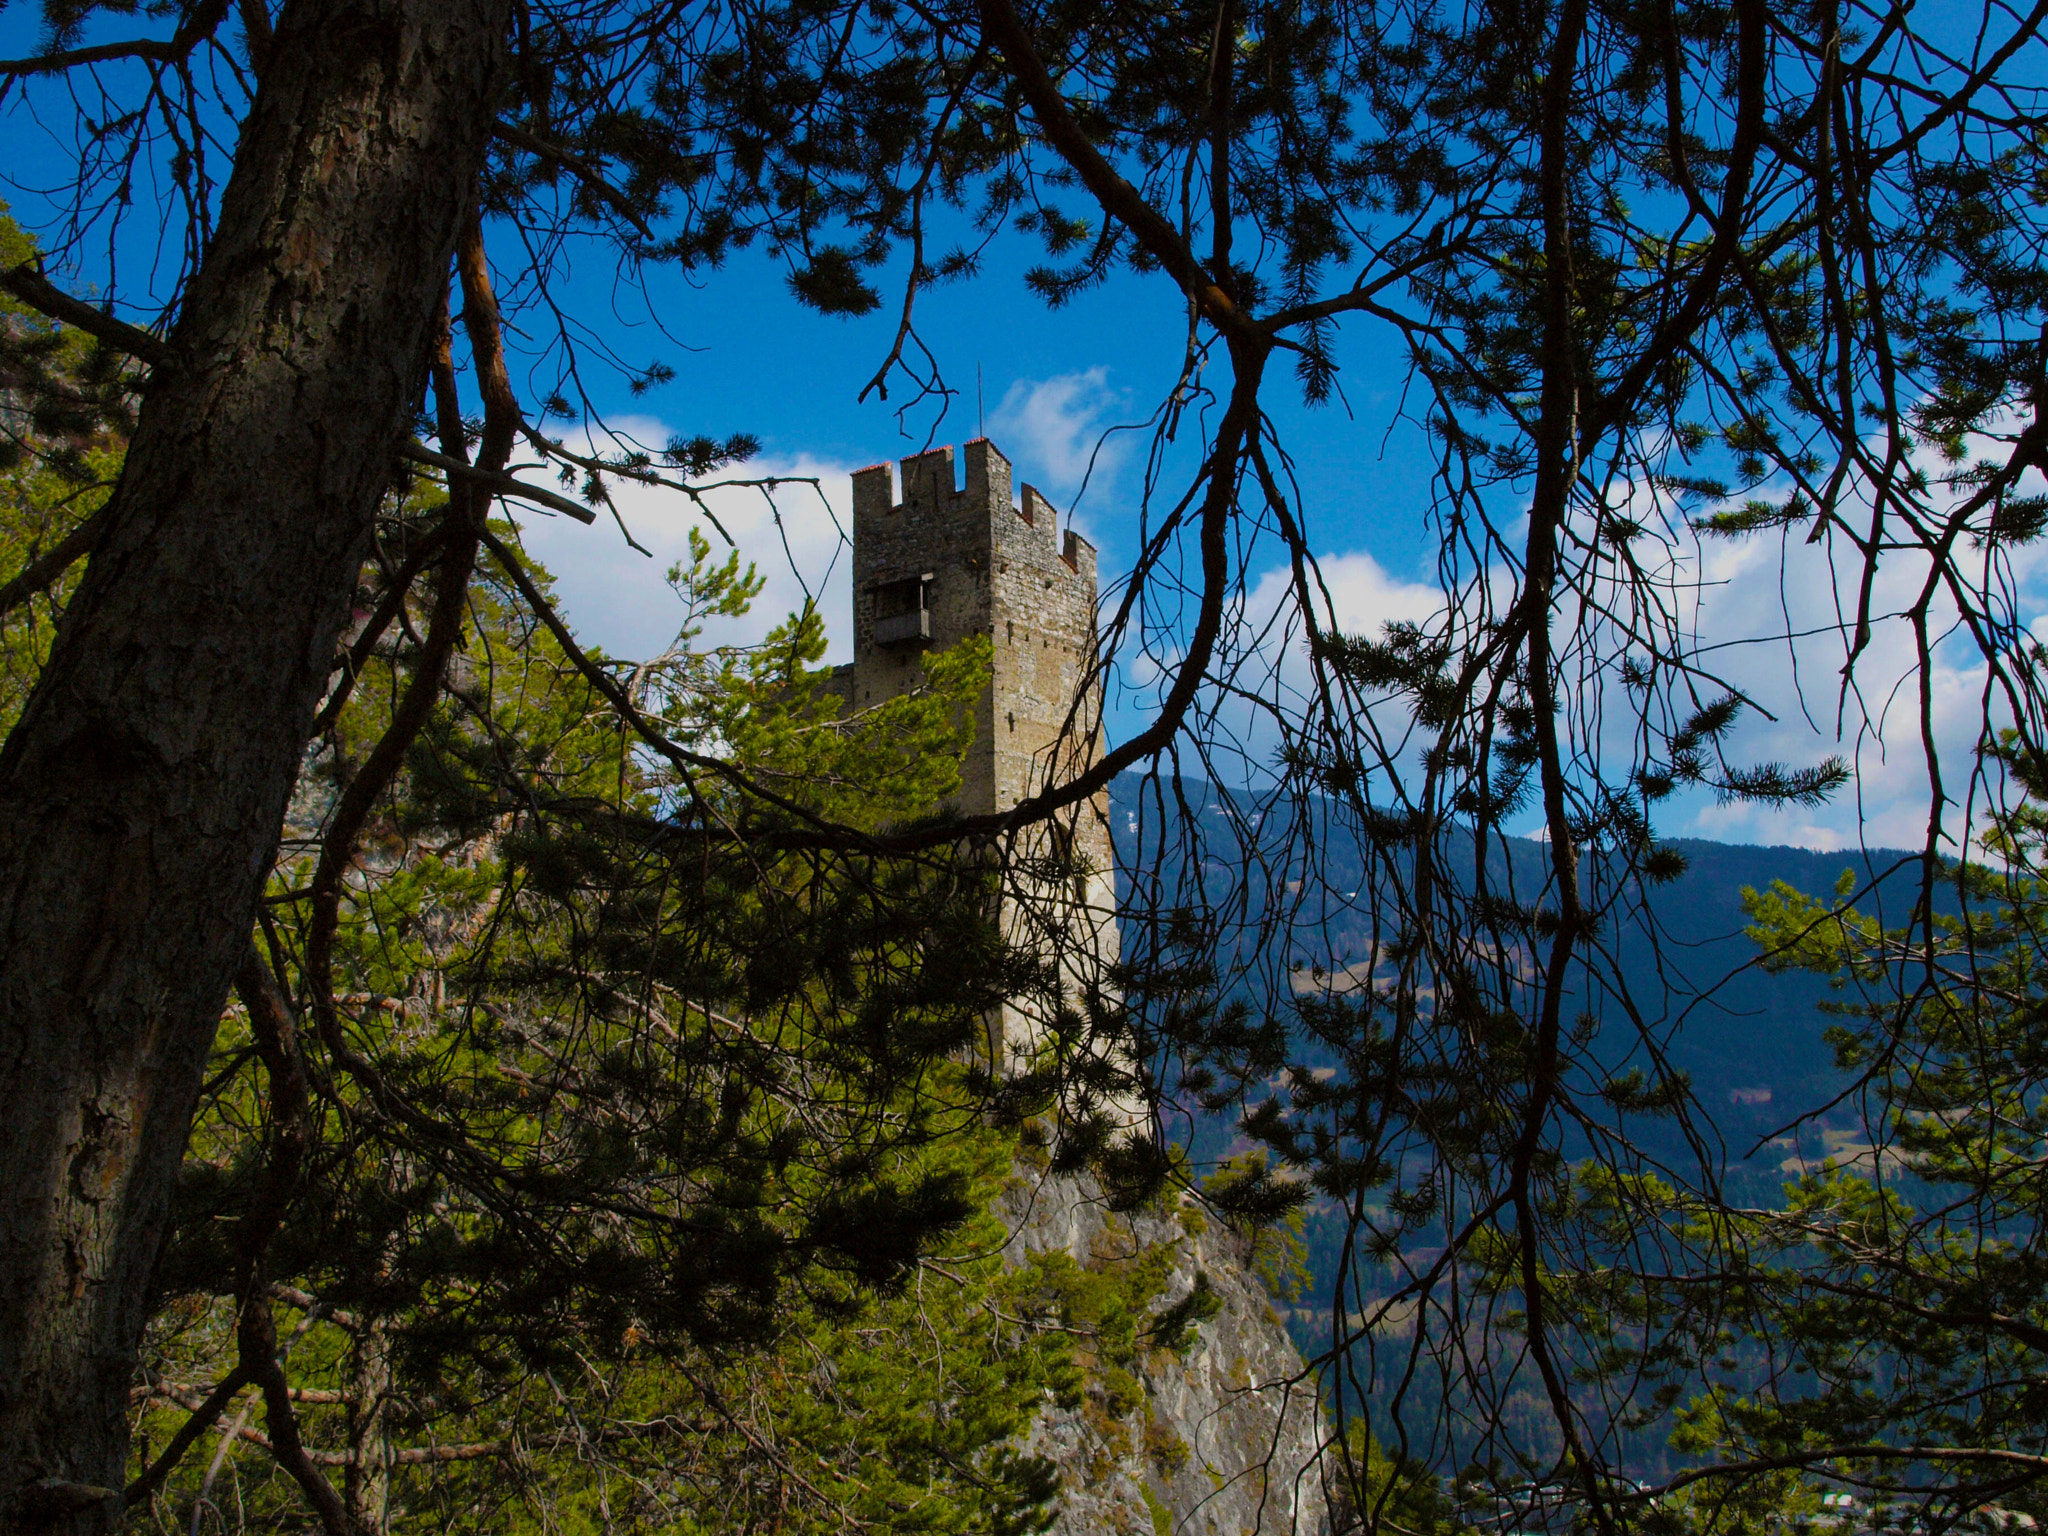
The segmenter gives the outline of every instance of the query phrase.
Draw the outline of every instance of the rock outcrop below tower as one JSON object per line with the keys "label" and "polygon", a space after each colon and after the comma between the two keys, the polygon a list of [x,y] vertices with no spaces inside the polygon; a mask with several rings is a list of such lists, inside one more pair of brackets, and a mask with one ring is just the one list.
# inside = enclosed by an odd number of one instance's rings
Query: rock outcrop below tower
{"label": "rock outcrop below tower", "polygon": [[1083,1401],[1073,1406],[1047,1403],[1020,1448],[1053,1460],[1063,1477],[1053,1536],[1326,1536],[1331,1527],[1321,1456],[1325,1431],[1314,1382],[1248,1263],[1249,1245],[1188,1203],[1126,1214],[1110,1214],[1090,1179],[1020,1170],[1002,1211],[1011,1230],[1010,1263],[1029,1263],[1033,1255],[1062,1254],[1095,1274],[1164,1269],[1164,1287],[1152,1307],[1155,1316],[1185,1301],[1200,1284],[1214,1308],[1186,1350],[1142,1346],[1121,1383],[1113,1371],[1089,1371]]}

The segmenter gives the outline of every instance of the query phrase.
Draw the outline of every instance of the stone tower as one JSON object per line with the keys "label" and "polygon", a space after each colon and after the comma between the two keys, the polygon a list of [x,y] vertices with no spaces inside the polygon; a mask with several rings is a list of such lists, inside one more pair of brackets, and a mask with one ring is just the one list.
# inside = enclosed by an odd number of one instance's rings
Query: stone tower
{"label": "stone tower", "polygon": [[[1172,1528],[1189,1536],[1327,1536],[1329,1524],[1317,1463],[1323,1433],[1311,1378],[1233,1238],[1221,1225],[1192,1225],[1181,1212],[1109,1216],[1093,1179],[1018,1166],[998,1208],[1012,1232],[1006,1263],[1058,1250],[1089,1271],[1172,1257],[1161,1308],[1187,1300],[1201,1276],[1221,1304],[1191,1355],[1143,1351],[1144,1402],[1115,1419],[1094,1397],[1079,1406],[1044,1405],[1018,1449],[1051,1458],[1063,1483],[1053,1536]],[[834,680],[853,711],[877,704],[920,683],[924,655],[980,633],[993,640],[993,680],[974,706],[974,732],[955,805],[966,814],[995,814],[1094,761],[1102,746],[1096,631],[1097,551],[1069,529],[1061,538],[1054,509],[1028,484],[1013,493],[1011,465],[987,440],[947,448],[904,459],[853,475],[854,660]],[[1001,920],[1011,939],[1053,957],[1070,1003],[1103,986],[1105,965],[1117,956],[1107,795],[1019,832],[1006,868]],[[993,1060],[1011,1067],[1034,1058],[1045,1031],[1028,1006],[1008,1003],[989,1022]],[[1129,1128],[1147,1124],[1138,1102],[1113,1092],[1095,1106]],[[1179,1447],[1179,1460],[1164,1464],[1151,1445]],[[1040,864],[1046,852],[1076,855]]]}
{"label": "stone tower", "polygon": [[[964,445],[964,486],[956,482],[955,450],[947,446],[901,460],[900,494],[887,462],[855,472],[853,479],[854,660],[840,684],[856,710],[882,701],[920,682],[924,654],[981,633],[993,641],[992,681],[975,706],[974,731],[956,804],[965,815],[997,813],[1090,764],[1101,751],[1101,689],[1096,676],[1097,551],[1070,528],[1060,537],[1055,509],[1029,484],[1013,501],[1011,465],[985,438]],[[1015,867],[1029,868],[1033,856],[1070,852],[1077,876],[1056,883],[1013,876],[1005,897],[1004,920],[1011,937],[1058,954],[1071,989],[1085,989],[1117,955],[1107,798],[1105,794],[1021,835]],[[1012,1005],[992,1032],[998,1061],[1029,1055],[1042,1033],[1025,1011]]]}

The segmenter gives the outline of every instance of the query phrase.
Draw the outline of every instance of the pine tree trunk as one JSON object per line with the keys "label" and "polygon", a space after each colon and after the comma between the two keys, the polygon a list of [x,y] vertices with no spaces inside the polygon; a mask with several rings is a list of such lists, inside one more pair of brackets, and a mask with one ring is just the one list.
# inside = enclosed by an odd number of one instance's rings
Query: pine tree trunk
{"label": "pine tree trunk", "polygon": [[390,1475],[387,1460],[387,1415],[393,1383],[387,1336],[378,1316],[364,1311],[352,1342],[349,1385],[352,1399],[348,1408],[348,1442],[355,1459],[345,1473],[344,1490],[356,1536],[389,1536]]}
{"label": "pine tree trunk", "polygon": [[38,688],[0,757],[0,1530],[101,1531],[115,1519],[127,1448],[126,1406],[148,1283],[210,1042],[241,953],[310,725],[417,387],[459,223],[477,184],[502,73],[510,0],[290,0],[275,32],[212,243],[172,336],[173,359],[153,377],[109,519]]}

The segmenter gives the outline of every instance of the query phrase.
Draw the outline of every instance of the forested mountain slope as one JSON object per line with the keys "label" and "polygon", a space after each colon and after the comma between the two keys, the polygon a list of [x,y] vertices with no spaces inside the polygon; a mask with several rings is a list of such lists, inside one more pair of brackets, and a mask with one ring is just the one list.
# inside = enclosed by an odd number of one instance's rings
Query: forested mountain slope
{"label": "forested mountain slope", "polygon": [[[1874,887],[1859,905],[1893,923],[1903,921],[1917,880],[1918,854],[1897,850],[1823,851],[1674,838],[1659,845],[1684,857],[1684,872],[1649,893],[1647,906],[1601,937],[1613,946],[1628,987],[1627,1002],[1611,997],[1574,1005],[1601,1018],[1618,1069],[1631,1050],[1617,1024],[1636,1009],[1644,1031],[1661,1038],[1671,1064],[1689,1075],[1703,1125],[1710,1122],[1732,1164],[1748,1161],[1800,1114],[1824,1104],[1840,1084],[1822,1007],[1831,995],[1826,979],[1801,970],[1766,971],[1758,947],[1746,934],[1741,892],[1781,881],[1808,893],[1827,894],[1848,871],[1859,888]],[[1334,888],[1361,883],[1364,857],[1332,819],[1317,817],[1317,831],[1337,910],[1313,923],[1287,921],[1236,860],[1211,854],[1202,864],[1201,888],[1218,909],[1219,965],[1228,996],[1284,1017],[1293,997],[1317,987],[1316,972],[1343,980],[1370,947],[1372,914],[1361,905],[1345,912],[1341,898],[1363,901],[1363,894]],[[1140,814],[1147,792],[1138,775],[1125,775],[1112,792],[1121,891],[1163,855]],[[1198,823],[1249,827],[1258,816],[1248,797],[1184,780],[1177,787]],[[1499,838],[1491,862],[1537,889],[1543,876],[1544,848],[1532,839]],[[1190,1128],[1198,1150],[1216,1151],[1218,1126],[1208,1122]],[[1320,1067],[1317,1041],[1297,1038],[1305,1066]],[[1274,848],[1273,867],[1284,874],[1285,851]],[[1770,1156],[1789,1157],[1795,1149],[1782,1145]]]}
{"label": "forested mountain slope", "polygon": [[[1800,969],[1769,970],[1747,928],[1742,894],[1783,882],[1806,893],[1831,894],[1848,872],[1860,907],[1894,925],[1905,921],[1919,873],[1918,855],[1888,850],[1829,852],[1684,839],[1659,845],[1682,856],[1685,868],[1600,932],[1622,986],[1568,999],[1591,1061],[1616,1077],[1662,1056],[1663,1069],[1689,1084],[1690,1099],[1678,1113],[1625,1114],[1589,1096],[1608,1133],[1597,1149],[1586,1133],[1565,1149],[1574,1159],[1621,1158],[1641,1172],[1687,1187],[1716,1183],[1733,1206],[1779,1207],[1789,1182],[1831,1160],[1852,1164],[1868,1147],[1828,1034],[1842,999],[1824,976]],[[1242,1003],[1252,1018],[1271,1017],[1286,1031],[1286,1068],[1227,1110],[1205,1112],[1183,1094],[1169,1117],[1201,1170],[1250,1149],[1242,1117],[1296,1068],[1319,1074],[1342,1066],[1328,1039],[1303,1028],[1301,1002],[1369,985],[1373,916],[1362,892],[1333,888],[1320,903],[1289,879],[1288,849],[1260,838],[1261,814],[1252,798],[1185,781],[1173,787],[1185,809],[1168,838],[1151,836],[1145,808],[1162,803],[1156,790],[1129,776],[1117,785],[1115,821],[1124,888],[1158,878],[1160,858],[1200,871],[1199,890],[1218,933],[1219,1008]],[[1299,1212],[1302,1272],[1295,1299],[1278,1303],[1304,1356],[1329,1361],[1334,1321],[1397,1287],[1396,1271],[1360,1261],[1346,1274],[1351,1225],[1340,1205],[1320,1195]],[[1621,1461],[1634,1476],[1664,1476],[1687,1461],[1667,1445],[1674,1421],[1652,1414],[1651,1422],[1620,1432]],[[1364,857],[1326,814],[1311,818],[1332,887],[1365,886]],[[1545,1407],[1531,1389],[1513,1387],[1490,1413],[1526,1443],[1542,1444],[1549,1433]],[[1490,854],[1493,876],[1540,890],[1545,849],[1534,841],[1501,839]],[[1424,1371],[1404,1388],[1403,1420],[1428,1423],[1460,1389]],[[1189,858],[1183,828],[1193,825],[1243,853]],[[1477,1449],[1484,1432],[1473,1429],[1431,1455],[1447,1472]],[[1423,1233],[1403,1246],[1404,1263],[1424,1266],[1443,1238]],[[1198,887],[1191,878],[1177,888],[1190,901]],[[1359,1402],[1371,1418],[1384,1404]]]}

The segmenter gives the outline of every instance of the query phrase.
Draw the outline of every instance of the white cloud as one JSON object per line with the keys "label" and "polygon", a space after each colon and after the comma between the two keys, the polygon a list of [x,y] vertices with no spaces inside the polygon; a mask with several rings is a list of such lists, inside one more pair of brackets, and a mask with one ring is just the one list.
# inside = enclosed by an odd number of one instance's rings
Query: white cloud
{"label": "white cloud", "polygon": [[[1663,820],[1666,833],[1831,849],[1865,846],[1918,847],[1925,838],[1931,789],[1922,741],[1920,660],[1910,613],[1927,588],[1930,559],[1919,547],[1888,547],[1877,565],[1869,591],[1870,634],[1845,690],[1844,671],[1857,618],[1863,570],[1859,554],[1840,536],[1809,544],[1802,525],[1777,542],[1766,537],[1686,543],[1671,563],[1684,627],[1701,662],[1753,703],[1727,741],[1731,761],[1809,764],[1833,753],[1851,765],[1852,780],[1823,808],[1718,804],[1701,795],[1674,803]],[[1929,603],[1928,727],[1951,802],[1968,792],[1976,748],[1988,713],[1994,726],[2004,722],[1998,699],[1986,699],[1989,667],[1944,587]],[[1964,545],[1953,559],[1975,602],[2009,626],[2048,596],[2048,549],[2029,545],[1979,552]],[[1951,805],[1945,821],[1951,836],[1962,833],[1962,811]],[[1868,509],[1846,508],[1852,522],[1867,526]],[[2020,491],[2038,495],[2039,475],[2029,474]],[[1945,466],[1920,465],[1937,484]],[[1895,513],[1891,538],[1902,537]]]}
{"label": "white cloud", "polygon": [[1040,380],[1021,380],[1012,384],[986,422],[987,434],[1028,478],[1057,503],[1065,506],[1087,481],[1092,496],[1111,491],[1130,440],[1124,433],[1103,438],[1104,431],[1116,422],[1125,397],[1108,385],[1108,368],[1101,366]]}
{"label": "white cloud", "polygon": [[[1386,624],[1394,622],[1425,623],[1443,611],[1443,596],[1436,586],[1403,580],[1390,574],[1371,552],[1353,551],[1322,556],[1316,570],[1329,595],[1331,616],[1341,634],[1377,636]],[[1291,600],[1291,575],[1282,567],[1264,572],[1246,600],[1247,613],[1262,620]]]}
{"label": "white cloud", "polygon": [[[683,614],[664,578],[671,565],[688,562],[688,531],[695,526],[712,541],[714,561],[728,552],[724,538],[688,496],[662,488],[612,479],[608,484],[621,522],[650,556],[631,549],[611,515],[602,508],[593,526],[515,506],[523,544],[554,575],[561,608],[579,636],[617,656],[637,659],[656,654],[673,641]],[[812,596],[820,605],[832,647],[828,661],[850,660],[850,467],[802,455],[792,458],[757,458],[712,479],[782,479],[774,489],[732,485],[705,492],[707,510],[732,537],[744,564],[752,561],[767,584],[746,618],[708,622],[701,644],[744,643],[759,639]],[[637,441],[660,443],[667,437],[659,422],[613,422]]]}
{"label": "white cloud", "polygon": [[[1694,656],[1755,703],[1727,740],[1731,762],[1808,764],[1835,752],[1850,760],[1855,778],[1827,807],[1770,809],[1681,793],[1662,808],[1662,833],[1820,848],[1917,845],[1924,833],[1928,788],[1919,736],[1917,663],[1910,624],[1902,617],[1925,583],[1926,558],[1912,551],[1888,551],[1871,588],[1872,638],[1857,663],[1855,694],[1839,696],[1847,627],[1853,624],[1860,570],[1841,550],[1790,537],[1696,541],[1641,492],[1616,497],[1639,523],[1672,531],[1653,579]],[[693,524],[725,546],[686,496],[658,489],[615,482],[619,512],[652,559],[630,550],[607,514],[593,528],[517,509],[525,544],[555,575],[563,607],[580,634],[618,656],[653,655],[672,640],[681,613],[662,577],[685,552]],[[732,486],[708,493],[707,504],[769,582],[750,617],[705,635],[711,643],[757,639],[812,593],[821,605],[837,662],[850,656],[850,465],[798,456],[754,461],[734,473],[801,480],[771,492]],[[1116,399],[1101,368],[1013,386],[990,422],[991,436],[1047,494],[1070,498]],[[1338,630],[1370,635],[1396,620],[1429,626],[1445,607],[1436,585],[1396,577],[1372,551],[1348,550],[1325,554],[1317,568]],[[1951,796],[1964,784],[1983,715],[1986,668],[1969,637],[1952,632],[1953,608],[1936,603],[1931,716]],[[1300,704],[1305,672],[1285,568],[1263,571],[1246,594],[1241,620],[1259,634],[1282,695]],[[1983,581],[2004,592],[2014,614],[2048,614],[2048,546],[2008,551],[2006,567]],[[1618,687],[1599,701],[1610,762],[1622,762],[1637,709]],[[1248,714],[1241,758],[1251,774],[1270,756],[1270,724]],[[1127,657],[1124,682],[1140,697],[1163,682],[1142,657]],[[1491,568],[1485,578],[1498,610],[1508,591],[1507,572]],[[658,422],[625,423],[642,442],[665,440]],[[1387,713],[1379,723],[1397,743],[1400,722]],[[1640,559],[1655,554],[1647,535],[1635,547]],[[1107,489],[1099,461],[1091,488]],[[2048,615],[2031,626],[2048,636]]]}
{"label": "white cloud", "polygon": [[[1207,771],[1228,782],[1262,786],[1274,775],[1279,733],[1270,714],[1247,696],[1253,694],[1282,701],[1282,708],[1298,718],[1311,708],[1304,638],[1290,570],[1282,567],[1267,570],[1251,584],[1242,604],[1237,633],[1230,643],[1238,688],[1209,704]],[[1368,551],[1349,551],[1325,555],[1316,562],[1316,575],[1328,598],[1327,612],[1318,601],[1318,618],[1324,627],[1346,635],[1378,636],[1388,622],[1428,623],[1443,611],[1443,597],[1436,587],[1395,577]],[[1176,655],[1127,658],[1123,676],[1154,703],[1172,682],[1167,670],[1179,660]],[[1399,737],[1406,724],[1405,712],[1391,702],[1376,713],[1379,725]]]}
{"label": "white cloud", "polygon": [[[1719,804],[1710,791],[1683,791],[1662,805],[1655,821],[1663,835],[1836,849],[1860,846],[1918,847],[1925,835],[1931,788],[1921,739],[1920,668],[1910,611],[1926,588],[1929,558],[1916,548],[1888,548],[1870,590],[1871,636],[1855,663],[1853,688],[1844,694],[1842,674],[1855,624],[1862,576],[1860,557],[1845,538],[1808,544],[1800,526],[1783,538],[1701,539],[1652,491],[1622,486],[1614,492],[1612,510],[1664,535],[1643,535],[1631,549],[1643,576],[1632,592],[1605,573],[1560,595],[1553,634],[1565,645],[1579,625],[1604,629],[1589,650],[1608,659],[1597,671],[1566,659],[1566,706],[1581,723],[1594,720],[1609,782],[1622,778],[1633,757],[1640,705],[1614,675],[1631,601],[1647,590],[1661,607],[1666,653],[1683,653],[1709,673],[1695,682],[1701,703],[1732,689],[1752,702],[1726,740],[1727,760],[1738,767],[1773,761],[1799,768],[1838,754],[1852,767],[1852,780],[1824,807]],[[1989,669],[1948,596],[1938,591],[1930,609],[1929,724],[1950,801],[1967,794],[1986,714],[2003,724],[1996,699],[1985,700]],[[1376,635],[1387,622],[1404,620],[1432,630],[1441,624],[1446,600],[1434,585],[1396,579],[1370,554],[1352,550],[1319,564],[1336,626],[1346,633]],[[1964,578],[2005,625],[2048,604],[2048,545],[1963,555]],[[1264,572],[1247,599],[1245,618],[1287,649],[1274,686],[1299,707],[1307,675],[1298,633],[1286,626],[1291,584],[1284,568]],[[1413,765],[1404,711],[1384,707],[1373,711],[1397,773]],[[1503,612],[1512,584],[1498,565],[1483,573],[1494,613]],[[1242,728],[1271,737],[1270,724],[1248,711]],[[1946,822],[1952,836],[1962,832],[1962,812],[1952,806]],[[2019,491],[2038,495],[2040,475],[2029,474]],[[1672,712],[1682,719],[1690,704],[1676,700]],[[1247,762],[1271,748],[1253,744]],[[1868,516],[1844,507],[1852,524]],[[1971,814],[1984,811],[1981,789]]]}

